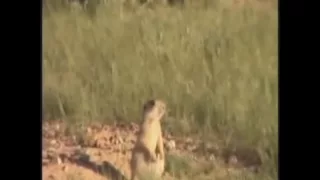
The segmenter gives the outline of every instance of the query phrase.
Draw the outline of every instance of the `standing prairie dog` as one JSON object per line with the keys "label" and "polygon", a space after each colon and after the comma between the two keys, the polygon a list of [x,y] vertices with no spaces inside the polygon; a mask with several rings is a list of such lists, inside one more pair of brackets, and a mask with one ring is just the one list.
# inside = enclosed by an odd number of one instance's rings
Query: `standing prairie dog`
{"label": "standing prairie dog", "polygon": [[140,128],[135,145],[132,151],[132,156],[130,164],[131,168],[131,180],[136,180],[138,177],[150,175],[157,177],[159,177],[163,174],[164,170],[164,151],[162,135],[161,125],[160,121],[166,112],[166,104],[161,100],[149,100],[144,104],[143,109],[143,120],[141,125],[140,123]]}

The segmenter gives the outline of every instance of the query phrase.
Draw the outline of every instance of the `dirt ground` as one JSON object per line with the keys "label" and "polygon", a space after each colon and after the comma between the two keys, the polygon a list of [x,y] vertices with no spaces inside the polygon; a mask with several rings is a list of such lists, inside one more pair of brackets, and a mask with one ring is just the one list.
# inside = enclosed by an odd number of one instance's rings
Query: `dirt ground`
{"label": "dirt ground", "polygon": [[[94,180],[121,179],[120,175],[124,175],[124,179],[128,179],[130,174],[129,163],[131,156],[131,150],[133,146],[138,128],[138,124],[127,124],[99,125],[97,124],[84,127],[79,126],[71,128],[60,121],[52,121],[43,123],[42,137],[42,178],[45,180],[69,180],[73,179],[88,180],[96,179]],[[242,171],[255,170],[262,162],[257,154],[256,158],[246,159],[244,154],[250,154],[250,157],[254,157],[254,152],[246,152],[241,154],[240,151],[236,151],[225,153],[226,150],[219,149],[218,145],[205,143],[198,140],[187,137],[180,138],[164,133],[165,138],[166,158],[166,171],[163,178],[167,180],[174,179],[182,179],[199,178],[203,176],[201,179],[229,179],[228,176],[241,173]]]}

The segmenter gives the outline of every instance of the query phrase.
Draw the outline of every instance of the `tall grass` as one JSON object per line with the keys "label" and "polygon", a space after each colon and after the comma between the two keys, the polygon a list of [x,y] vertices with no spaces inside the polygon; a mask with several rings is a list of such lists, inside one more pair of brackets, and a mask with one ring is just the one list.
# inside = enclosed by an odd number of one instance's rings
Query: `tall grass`
{"label": "tall grass", "polygon": [[74,120],[73,122],[96,121],[139,121],[142,103],[151,98],[161,98],[167,102],[170,112],[164,127],[167,131],[182,135],[189,134],[221,135],[222,139],[230,136],[233,142],[249,145],[260,149],[265,155],[273,177],[277,175],[278,130],[277,29],[277,10],[276,6],[266,8],[247,5],[241,8],[222,4],[217,0],[212,4],[203,5],[206,0],[202,0],[203,4],[190,4],[184,8],[164,7],[160,6],[151,10],[125,8],[117,1],[95,7],[95,16],[90,16],[81,10],[64,10],[49,11],[46,7],[43,22],[44,118]]}

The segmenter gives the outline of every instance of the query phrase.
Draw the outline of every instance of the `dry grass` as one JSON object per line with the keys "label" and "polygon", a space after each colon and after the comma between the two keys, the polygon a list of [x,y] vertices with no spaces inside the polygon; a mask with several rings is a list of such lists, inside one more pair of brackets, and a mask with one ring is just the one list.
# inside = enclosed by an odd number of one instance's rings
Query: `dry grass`
{"label": "dry grass", "polygon": [[151,9],[138,9],[121,6],[120,1],[97,5],[92,13],[73,9],[44,10],[43,27],[44,106],[44,119],[65,119],[71,123],[99,121],[139,121],[142,102],[150,98],[159,97],[166,100],[170,109],[170,115],[165,122],[164,129],[177,135],[194,134],[209,140],[213,137],[219,137],[228,146],[249,146],[258,150],[264,162],[263,171],[255,178],[262,179],[277,179],[278,163],[278,110],[277,7],[273,6],[263,8],[248,4],[240,8],[216,1],[203,7],[205,0],[180,8],[158,7]]}

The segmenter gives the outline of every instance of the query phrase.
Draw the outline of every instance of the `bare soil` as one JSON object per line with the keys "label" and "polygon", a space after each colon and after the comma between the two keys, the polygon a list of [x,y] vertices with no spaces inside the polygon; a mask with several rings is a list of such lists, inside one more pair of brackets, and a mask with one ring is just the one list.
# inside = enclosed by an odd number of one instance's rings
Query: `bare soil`
{"label": "bare soil", "polygon": [[[138,124],[119,124],[105,125],[99,124],[84,126],[70,127],[60,121],[48,121],[43,124],[42,171],[43,180],[66,180],[75,179],[88,180],[94,179],[98,180],[115,179],[128,179],[130,174],[129,161],[131,157],[131,150],[135,141],[136,135],[138,128]],[[193,176],[194,178],[206,175],[220,179],[226,179],[232,173],[236,174],[242,171],[255,170],[261,165],[261,160],[258,154],[252,150],[243,149],[240,151],[233,151],[219,148],[219,145],[211,143],[205,143],[198,139],[194,139],[190,137],[175,137],[164,132],[167,161],[165,174],[163,179],[177,179],[177,174],[171,169],[177,164],[173,157],[181,157],[192,171],[187,177]],[[245,159],[246,153],[250,155],[250,159]],[[180,170],[185,166],[178,164]],[[182,178],[180,175],[178,179]]]}

